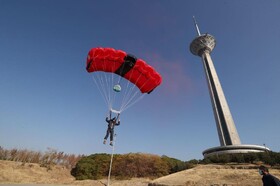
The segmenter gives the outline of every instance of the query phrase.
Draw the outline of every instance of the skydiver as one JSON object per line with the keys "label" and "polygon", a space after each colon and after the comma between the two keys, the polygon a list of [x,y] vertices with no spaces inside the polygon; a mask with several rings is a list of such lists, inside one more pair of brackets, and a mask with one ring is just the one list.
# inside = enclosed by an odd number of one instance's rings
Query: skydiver
{"label": "skydiver", "polygon": [[106,119],[107,124],[108,122],[108,126],[106,134],[104,138],[103,144],[106,144],[106,141],[110,133],[110,145],[113,146],[113,141],[114,131],[114,127],[120,125],[119,113],[116,119],[116,117],[115,117],[111,119],[110,120],[107,116]]}

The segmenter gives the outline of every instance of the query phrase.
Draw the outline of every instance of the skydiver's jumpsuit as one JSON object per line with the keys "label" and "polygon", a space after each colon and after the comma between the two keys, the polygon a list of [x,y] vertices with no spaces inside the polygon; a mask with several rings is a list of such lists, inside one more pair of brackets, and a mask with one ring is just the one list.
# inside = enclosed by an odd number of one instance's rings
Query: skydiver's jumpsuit
{"label": "skydiver's jumpsuit", "polygon": [[105,135],[104,140],[108,140],[107,139],[110,133],[110,139],[111,143],[113,140],[114,132],[114,128],[115,124],[116,126],[120,125],[120,121],[116,122],[116,120],[112,119],[108,119],[108,117],[106,117],[106,121],[108,124],[107,132],[106,133],[106,137]]}

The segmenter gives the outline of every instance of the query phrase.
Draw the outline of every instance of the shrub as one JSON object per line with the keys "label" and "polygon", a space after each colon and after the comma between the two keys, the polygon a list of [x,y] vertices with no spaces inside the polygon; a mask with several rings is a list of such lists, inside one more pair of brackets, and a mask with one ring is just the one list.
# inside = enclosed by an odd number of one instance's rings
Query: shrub
{"label": "shrub", "polygon": [[193,167],[192,162],[184,162],[180,160],[174,158],[170,158],[170,157],[164,155],[164,156],[161,157],[163,161],[165,161],[167,164],[169,168],[168,172],[169,174],[173,173],[187,169],[187,167]]}
{"label": "shrub", "polygon": [[76,165],[76,167],[71,170],[71,174],[78,180],[91,179],[99,179],[107,175],[108,173],[110,160],[110,156],[107,154],[96,154],[81,158]]}

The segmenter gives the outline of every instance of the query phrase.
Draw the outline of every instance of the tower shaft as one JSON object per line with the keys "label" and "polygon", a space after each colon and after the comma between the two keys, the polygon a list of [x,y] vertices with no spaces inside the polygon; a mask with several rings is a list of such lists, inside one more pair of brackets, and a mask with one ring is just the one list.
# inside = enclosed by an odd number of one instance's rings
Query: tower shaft
{"label": "tower shaft", "polygon": [[217,129],[221,146],[232,145],[236,145],[241,144],[240,139],[233,120],[230,110],[225,97],[217,74],[215,68],[208,50],[205,50],[201,55],[208,85],[210,95],[214,114],[216,122]]}

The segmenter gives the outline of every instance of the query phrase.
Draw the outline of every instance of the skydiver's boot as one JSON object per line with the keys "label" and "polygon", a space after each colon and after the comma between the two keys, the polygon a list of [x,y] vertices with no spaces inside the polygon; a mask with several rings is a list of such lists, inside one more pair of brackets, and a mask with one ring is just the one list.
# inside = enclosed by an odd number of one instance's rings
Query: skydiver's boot
{"label": "skydiver's boot", "polygon": [[106,144],[106,139],[104,139],[103,144]]}
{"label": "skydiver's boot", "polygon": [[110,141],[110,145],[113,146],[113,141]]}

